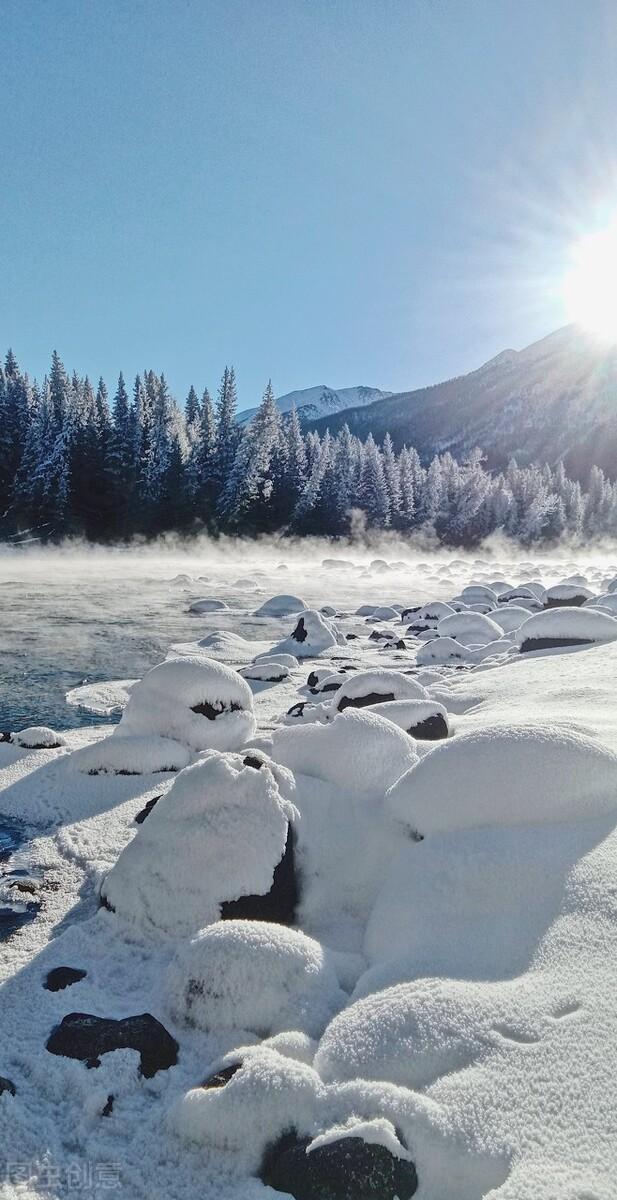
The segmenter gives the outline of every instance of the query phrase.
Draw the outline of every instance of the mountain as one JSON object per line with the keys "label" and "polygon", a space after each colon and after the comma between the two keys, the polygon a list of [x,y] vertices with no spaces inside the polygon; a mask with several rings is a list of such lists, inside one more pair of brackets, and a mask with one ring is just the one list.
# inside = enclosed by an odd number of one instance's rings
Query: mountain
{"label": "mountain", "polygon": [[[289,413],[295,405],[299,415],[304,422],[316,420],[352,407],[356,409],[388,397],[392,393],[380,389],[361,386],[335,390],[324,385],[319,385],[314,387],[291,392],[277,399],[277,404],[282,414]],[[238,413],[238,421],[243,424],[250,421],[258,409],[252,408]]]}
{"label": "mountain", "polygon": [[311,427],[334,434],[347,422],[352,432],[364,439],[370,431],[379,442],[388,430],[397,449],[406,444],[416,446],[424,462],[435,453],[448,451],[460,459],[475,446],[481,446],[491,467],[502,467],[513,454],[521,464],[534,461],[555,463],[562,458],[570,475],[584,480],[593,462],[601,466],[614,479],[617,475],[617,346],[608,347],[576,326],[566,326],[520,351],[507,349],[471,373],[429,387],[401,393],[315,421]]}

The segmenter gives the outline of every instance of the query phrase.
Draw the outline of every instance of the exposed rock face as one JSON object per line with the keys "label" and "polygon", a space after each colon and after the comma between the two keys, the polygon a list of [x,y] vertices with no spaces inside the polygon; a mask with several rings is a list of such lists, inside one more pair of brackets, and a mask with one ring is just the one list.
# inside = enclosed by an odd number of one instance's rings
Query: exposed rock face
{"label": "exposed rock face", "polygon": [[0,1076],[0,1096],[4,1093],[8,1093],[13,1096],[17,1095],[15,1086],[11,1080],[3,1076]]}
{"label": "exposed rock face", "polygon": [[143,1076],[150,1078],[160,1070],[167,1069],[177,1062],[178,1044],[163,1026],[151,1014],[146,1013],[118,1020],[105,1018],[83,1013],[70,1013],[62,1021],[52,1032],[46,1044],[49,1053],[85,1061],[90,1067],[99,1067],[101,1055],[117,1049],[134,1049],[140,1053],[140,1069]]}
{"label": "exposed rock face", "polygon": [[277,924],[292,925],[299,899],[298,877],[295,862],[295,832],[289,824],[285,851],[282,858],[274,870],[273,883],[270,891],[262,895],[251,895],[243,896],[236,900],[221,903],[221,920],[235,919],[269,921]]}
{"label": "exposed rock face", "polygon": [[237,1062],[221,1069],[206,1079],[201,1086],[206,1090],[223,1088],[242,1066],[242,1062]]}
{"label": "exposed rock face", "polygon": [[311,1138],[299,1138],[295,1131],[283,1135],[266,1153],[260,1173],[263,1182],[277,1191],[288,1193],[297,1200],[409,1200],[417,1190],[418,1182],[415,1167],[409,1160],[395,1158],[386,1147],[375,1143],[368,1143],[359,1137],[344,1137],[317,1147],[306,1154]]}

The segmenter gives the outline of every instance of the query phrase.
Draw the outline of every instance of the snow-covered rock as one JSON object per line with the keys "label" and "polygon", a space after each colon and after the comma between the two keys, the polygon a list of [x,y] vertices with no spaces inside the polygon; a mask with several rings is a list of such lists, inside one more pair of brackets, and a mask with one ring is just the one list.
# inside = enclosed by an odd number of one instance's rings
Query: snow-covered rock
{"label": "snow-covered rock", "polygon": [[443,637],[437,636],[433,639],[425,642],[418,651],[416,658],[417,666],[443,665],[455,667],[473,663],[473,654],[465,648],[462,644],[451,637]]}
{"label": "snow-covered rock", "polygon": [[180,771],[190,763],[191,755],[186,746],[172,739],[156,735],[124,736],[115,734],[73,752],[69,761],[70,768],[86,775],[136,775]]}
{"label": "snow-covered rock", "polygon": [[309,609],[302,612],[295,627],[290,636],[272,648],[274,653],[288,653],[293,655],[297,658],[315,657],[337,644],[337,636],[330,623],[316,610]]}
{"label": "snow-covered rock", "polygon": [[201,598],[190,603],[189,612],[197,614],[226,610],[230,607],[225,601],[215,598]]}
{"label": "snow-covered rock", "polygon": [[54,749],[66,746],[66,739],[48,726],[31,726],[11,734],[11,740],[14,745],[24,749]]}
{"label": "snow-covered rock", "polygon": [[222,905],[251,895],[265,895],[272,888],[275,869],[282,860],[295,810],[282,796],[273,773],[265,764],[258,769],[245,765],[240,755],[211,753],[178,775],[172,787],[158,802],[131,842],[126,846],[102,885],[104,901],[126,921],[136,924],[144,932],[174,937],[191,935],[220,918]]}
{"label": "snow-covered rock", "polygon": [[452,638],[466,645],[475,644],[484,644],[499,639],[503,632],[502,628],[487,616],[480,613],[471,611],[459,613],[444,617],[438,622],[437,631],[440,637]]}
{"label": "snow-covered rock", "polygon": [[393,722],[410,735],[421,740],[435,740],[449,736],[450,730],[447,711],[443,705],[430,699],[405,699],[373,704],[369,710]]}
{"label": "snow-covered rock", "polygon": [[181,1023],[207,1030],[236,1028],[252,1031],[263,1036],[289,1030],[300,1030],[313,1037],[318,1036],[331,1018],[344,1004],[347,995],[340,988],[332,958],[318,942],[299,931],[266,922],[231,920],[212,925],[201,931],[191,940],[181,944],[169,969],[167,980],[168,1003],[174,1018]]}
{"label": "snow-covered rock", "polygon": [[427,698],[426,690],[412,677],[395,670],[369,669],[371,670],[355,672],[346,678],[332,698],[333,708],[340,712],[351,707],[360,708],[390,701]]}
{"label": "snow-covered rock", "polygon": [[261,605],[254,613],[253,615],[257,617],[282,617],[296,614],[305,611],[307,607],[306,603],[297,596],[282,594],[272,597]]}
{"label": "snow-covered rock", "polygon": [[289,668],[281,663],[277,658],[273,659],[264,658],[245,667],[240,669],[239,673],[244,679],[265,682],[280,682],[288,678],[290,674]]}
{"label": "snow-covered rock", "polygon": [[565,606],[569,607],[582,605],[585,600],[593,598],[593,592],[588,588],[580,584],[568,583],[562,583],[551,586],[547,589],[545,594],[544,601],[545,607],[550,609],[554,607]]}
{"label": "snow-covered rock", "polygon": [[607,642],[617,639],[617,618],[593,608],[559,606],[530,616],[515,632],[515,639],[522,653],[539,650]]}
{"label": "snow-covered rock", "polygon": [[397,726],[383,717],[367,711],[350,708],[336,715],[335,719],[327,724],[313,723],[296,727],[283,727],[275,730],[272,737],[272,757],[290,770],[330,782],[351,793],[355,791],[383,794],[389,783],[400,777],[417,757],[411,739]]}
{"label": "snow-covered rock", "polygon": [[188,656],[169,660],[155,667],[132,689],[128,703],[114,736],[133,736],[156,735],[176,739],[195,751],[208,749],[237,750],[253,733],[255,728],[252,692],[247,682],[233,669],[215,660],[199,656]]}

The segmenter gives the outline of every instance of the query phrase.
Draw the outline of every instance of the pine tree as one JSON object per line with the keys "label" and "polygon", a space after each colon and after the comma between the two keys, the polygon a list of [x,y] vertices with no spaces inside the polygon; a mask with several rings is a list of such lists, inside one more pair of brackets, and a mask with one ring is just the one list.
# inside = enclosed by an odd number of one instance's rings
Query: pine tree
{"label": "pine tree", "polygon": [[374,441],[372,434],[368,434],[365,444],[365,450],[360,489],[360,504],[362,509],[366,514],[369,525],[378,528],[383,528],[388,525],[390,516],[390,506],[381,453]]}
{"label": "pine tree", "polygon": [[192,452],[189,473],[189,485],[197,518],[208,526],[212,525],[214,513],[217,484],[217,439],[215,414],[209,393],[206,388],[203,393],[197,437]]}
{"label": "pine tree", "polygon": [[274,468],[281,439],[281,420],[270,381],[264,393],[262,401],[239,445],[233,466],[218,506],[221,517],[228,528],[236,528],[247,523],[250,531],[259,532],[275,528],[275,501],[280,479],[276,477]]}
{"label": "pine tree", "polygon": [[219,495],[221,498],[231,473],[242,433],[236,419],[237,399],[234,368],[225,367],[219,390],[216,409],[217,421],[217,448],[216,480],[219,487]]}

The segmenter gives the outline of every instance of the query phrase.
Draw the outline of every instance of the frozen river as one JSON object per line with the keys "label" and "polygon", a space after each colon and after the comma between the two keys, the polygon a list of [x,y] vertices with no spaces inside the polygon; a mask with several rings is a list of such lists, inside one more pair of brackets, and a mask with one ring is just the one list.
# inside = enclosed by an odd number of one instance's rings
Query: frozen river
{"label": "frozen river", "polygon": [[[0,552],[0,600],[2,619],[2,672],[0,682],[0,730],[15,730],[31,724],[48,724],[59,730],[102,720],[65,703],[66,692],[85,682],[138,677],[165,657],[171,643],[192,641],[215,629],[232,629],[248,637],[268,637],[263,621],[253,621],[252,612],[271,595],[290,591],[315,607],[327,604],[350,610],[365,602],[412,605],[433,598],[447,598],[471,578],[486,582],[502,577],[514,583],[534,577],[550,581],[579,570],[592,581],[616,572],[617,555],[571,555],[535,557],[506,553],[465,555],[443,551],[421,555],[398,543],[375,550],[339,547],[309,541],[298,547],[247,544],[219,545],[202,544],[197,551],[36,552]],[[189,603],[203,597],[223,599],[229,608],[197,617],[189,614]]]}

